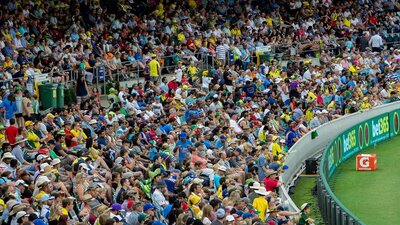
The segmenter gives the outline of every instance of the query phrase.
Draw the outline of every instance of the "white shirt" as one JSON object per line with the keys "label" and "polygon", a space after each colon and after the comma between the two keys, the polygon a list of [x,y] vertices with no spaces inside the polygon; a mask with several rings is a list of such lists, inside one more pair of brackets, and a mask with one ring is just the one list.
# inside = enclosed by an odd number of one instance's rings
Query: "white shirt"
{"label": "white shirt", "polygon": [[383,44],[381,36],[378,34],[376,34],[372,36],[369,42],[369,44],[373,47],[377,48],[382,46]]}
{"label": "white shirt", "polygon": [[158,208],[162,208],[169,204],[167,200],[166,201],[165,197],[159,189],[156,189],[152,195],[152,201],[155,207]]}

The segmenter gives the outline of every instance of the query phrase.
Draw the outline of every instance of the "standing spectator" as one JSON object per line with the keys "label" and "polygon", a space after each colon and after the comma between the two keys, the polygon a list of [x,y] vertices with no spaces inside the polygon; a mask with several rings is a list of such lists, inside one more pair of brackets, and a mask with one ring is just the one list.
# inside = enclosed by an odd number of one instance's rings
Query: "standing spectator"
{"label": "standing spectator", "polygon": [[150,79],[153,81],[157,81],[161,75],[161,68],[160,64],[157,60],[157,56],[156,54],[152,54],[152,60],[148,63],[149,69]]}
{"label": "standing spectator", "polygon": [[371,47],[373,52],[381,52],[382,50],[383,44],[382,37],[379,35],[378,30],[374,30],[375,34],[370,38],[369,43],[370,47]]}
{"label": "standing spectator", "polygon": [[84,76],[83,75],[79,75],[77,81],[76,80],[75,90],[77,98],[77,103],[79,104],[83,101],[88,97],[88,89],[86,81]]}

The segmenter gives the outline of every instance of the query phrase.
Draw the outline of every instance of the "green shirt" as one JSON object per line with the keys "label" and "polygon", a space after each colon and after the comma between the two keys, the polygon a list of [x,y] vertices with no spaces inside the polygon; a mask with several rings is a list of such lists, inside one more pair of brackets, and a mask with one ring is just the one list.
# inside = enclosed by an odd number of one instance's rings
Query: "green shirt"
{"label": "green shirt", "polygon": [[301,225],[309,225],[309,222],[308,224],[307,219],[309,219],[309,216],[307,214],[303,213],[302,213],[298,224]]}

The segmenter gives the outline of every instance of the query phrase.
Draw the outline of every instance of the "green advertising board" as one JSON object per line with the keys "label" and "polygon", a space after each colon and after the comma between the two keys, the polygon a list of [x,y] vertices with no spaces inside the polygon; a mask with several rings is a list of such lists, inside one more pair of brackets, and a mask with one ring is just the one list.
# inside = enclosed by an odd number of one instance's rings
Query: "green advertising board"
{"label": "green advertising board", "polygon": [[[327,165],[328,177],[332,175],[340,164],[358,152],[375,144],[389,138],[392,131],[390,123],[392,123],[391,117],[392,113],[388,113],[381,115],[365,121],[356,125],[345,131],[335,138],[328,147],[327,161]],[[395,133],[394,129],[392,133]],[[395,113],[393,111],[393,116]],[[398,126],[397,129],[398,132]]]}

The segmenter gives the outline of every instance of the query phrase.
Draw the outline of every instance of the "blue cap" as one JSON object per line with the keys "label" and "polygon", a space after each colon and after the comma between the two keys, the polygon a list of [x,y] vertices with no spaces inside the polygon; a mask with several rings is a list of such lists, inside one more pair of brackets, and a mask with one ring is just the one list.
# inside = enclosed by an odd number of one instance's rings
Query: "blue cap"
{"label": "blue cap", "polygon": [[49,200],[54,199],[54,196],[52,196],[48,194],[44,194],[40,199],[41,203],[42,202]]}
{"label": "blue cap", "polygon": [[42,220],[44,219],[39,218],[37,220],[36,218],[33,222],[34,225],[46,225],[46,223]]}
{"label": "blue cap", "polygon": [[286,165],[285,164],[282,168],[283,170],[287,170],[289,167]]}
{"label": "blue cap", "polygon": [[154,205],[150,203],[146,203],[143,207],[143,212],[146,212],[148,210],[153,209],[156,207]]}
{"label": "blue cap", "polygon": [[180,137],[182,139],[187,137],[186,134],[186,132],[181,132]]}
{"label": "blue cap", "polygon": [[117,211],[121,211],[122,209],[122,205],[117,203],[113,204],[112,204],[111,208],[113,209],[111,210]]}
{"label": "blue cap", "polygon": [[223,135],[222,135],[221,134],[220,139],[225,139],[226,141],[227,137]]}
{"label": "blue cap", "polygon": [[156,96],[155,99],[156,100],[160,100],[160,96]]}
{"label": "blue cap", "polygon": [[242,218],[244,219],[251,218],[255,217],[255,215],[249,212],[245,212],[247,213],[243,213]]}

